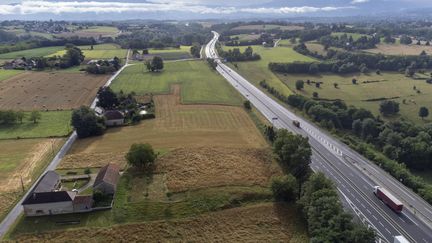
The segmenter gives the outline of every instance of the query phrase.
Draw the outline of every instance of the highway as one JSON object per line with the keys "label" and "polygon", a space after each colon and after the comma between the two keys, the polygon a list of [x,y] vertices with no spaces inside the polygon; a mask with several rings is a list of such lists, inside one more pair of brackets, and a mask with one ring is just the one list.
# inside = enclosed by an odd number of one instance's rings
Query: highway
{"label": "highway", "polygon": [[[324,173],[333,180],[339,191],[342,198],[360,220],[377,232],[378,240],[393,242],[394,235],[403,235],[412,242],[432,242],[432,207],[416,194],[359,154],[301,117],[298,116],[271,98],[221,61],[217,54],[215,46],[219,37],[219,33],[213,32],[214,37],[206,46],[205,53],[207,57],[215,59],[218,64],[216,70],[239,92],[247,99],[277,128],[284,128],[301,135],[308,137],[313,151],[311,167],[314,171],[319,171]],[[399,215],[394,212],[373,194],[373,188],[377,185],[384,187],[401,200],[405,206],[403,213]],[[292,125],[293,119],[301,122],[301,129]]]}
{"label": "highway", "polygon": [[[21,204],[24,200],[34,188],[38,182],[47,171],[54,170],[56,169],[58,165],[77,139],[76,131],[73,131],[65,143],[60,149],[56,155],[45,169],[44,171],[34,183],[27,191],[24,195],[17,203],[3,220],[0,224],[0,242],[2,237],[6,234],[9,229],[23,212],[23,208]],[[129,60],[130,49],[129,48],[126,58],[125,65],[114,74],[107,81],[103,86],[109,86],[112,82],[126,67],[130,65]],[[95,109],[97,101],[97,97],[96,96],[89,108]]]}

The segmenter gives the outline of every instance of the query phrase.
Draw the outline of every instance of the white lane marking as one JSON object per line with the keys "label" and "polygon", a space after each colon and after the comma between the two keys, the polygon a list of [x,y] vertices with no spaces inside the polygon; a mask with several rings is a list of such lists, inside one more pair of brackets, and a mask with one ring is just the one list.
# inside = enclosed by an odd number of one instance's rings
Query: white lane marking
{"label": "white lane marking", "polygon": [[377,222],[383,227],[384,227],[383,223],[381,221]]}
{"label": "white lane marking", "polygon": [[386,228],[383,228],[388,232],[391,236],[391,232]]}
{"label": "white lane marking", "polygon": [[370,214],[372,214],[370,210],[368,209],[365,210]]}
{"label": "white lane marking", "polygon": [[364,204],[362,202],[361,205],[363,208],[366,208]]}
{"label": "white lane marking", "polygon": [[374,215],[371,216],[376,220],[378,220],[376,216]]}
{"label": "white lane marking", "polygon": [[401,220],[405,223],[408,223],[402,218],[399,219]]}
{"label": "white lane marking", "polygon": [[342,184],[343,187],[346,188],[345,184]]}
{"label": "white lane marking", "polygon": [[416,225],[418,226],[418,224],[412,219],[404,213],[402,214],[406,217],[412,222]]}
{"label": "white lane marking", "polygon": [[432,211],[431,211],[425,207],[423,208],[428,211],[428,212],[432,214]]}

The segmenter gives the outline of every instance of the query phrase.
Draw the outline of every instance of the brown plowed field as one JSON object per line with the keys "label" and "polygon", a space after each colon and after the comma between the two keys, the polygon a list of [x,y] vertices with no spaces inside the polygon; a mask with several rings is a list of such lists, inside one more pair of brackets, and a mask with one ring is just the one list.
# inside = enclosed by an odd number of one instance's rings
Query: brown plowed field
{"label": "brown plowed field", "polygon": [[28,110],[41,109],[53,110],[64,109],[62,110],[76,108],[82,105],[90,105],[94,98],[100,86],[104,85],[108,78],[106,75],[93,75],[77,73],[51,72],[26,72],[22,74],[0,82],[0,109]]}
{"label": "brown plowed field", "polygon": [[308,242],[305,230],[297,212],[292,206],[288,206],[269,203],[265,203],[256,205],[225,210],[187,219],[151,222],[145,223],[121,225],[108,228],[83,228],[75,230],[60,231],[56,231],[39,234],[26,235],[22,235],[17,238],[17,242],[289,242],[293,243]]}
{"label": "brown plowed field", "polygon": [[241,148],[226,148],[200,147],[202,148],[184,149],[177,149],[157,160],[157,171],[161,173],[166,173],[167,182],[166,183],[169,191],[174,192],[186,191],[186,190],[220,186],[250,186],[254,185],[267,186],[271,183],[269,181],[272,176],[282,173],[277,164],[272,160],[272,154],[270,149]]}
{"label": "brown plowed field", "polygon": [[109,162],[125,164],[123,154],[127,152],[133,143],[149,143],[158,150],[169,150],[181,147],[189,148],[212,147],[235,148],[262,148],[268,146],[264,139],[249,116],[242,107],[214,105],[180,105],[180,86],[176,85],[172,89],[173,95],[159,95],[154,97],[156,106],[156,119],[143,121],[137,125],[109,129],[106,134],[102,136],[78,140],[73,146],[70,152],[61,163],[60,168],[80,168],[90,166],[102,166]]}

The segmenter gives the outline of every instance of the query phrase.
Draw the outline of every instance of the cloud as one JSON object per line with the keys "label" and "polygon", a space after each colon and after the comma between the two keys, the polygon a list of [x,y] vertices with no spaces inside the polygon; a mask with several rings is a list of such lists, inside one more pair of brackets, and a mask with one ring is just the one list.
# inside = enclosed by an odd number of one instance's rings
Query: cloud
{"label": "cloud", "polygon": [[351,3],[352,4],[359,4],[368,2],[371,0],[352,0]]}
{"label": "cloud", "polygon": [[[29,14],[50,13],[58,14],[69,13],[98,13],[96,14],[111,13],[138,12],[167,12],[172,11],[183,12],[187,12],[199,14],[224,14],[245,13],[268,14],[290,14],[309,13],[323,11],[333,11],[354,7],[313,7],[307,6],[299,7],[259,8],[235,6],[207,6],[202,3],[211,2],[207,0],[181,0],[177,1],[159,0],[150,0],[144,3],[130,2],[113,2],[83,1],[54,1],[39,0],[33,1],[29,0],[15,5],[0,4],[0,15],[5,15],[18,14],[25,15]],[[251,3],[267,2],[269,0],[251,0]],[[353,0],[356,1],[365,1],[363,0]],[[215,2],[223,2],[221,0]]]}

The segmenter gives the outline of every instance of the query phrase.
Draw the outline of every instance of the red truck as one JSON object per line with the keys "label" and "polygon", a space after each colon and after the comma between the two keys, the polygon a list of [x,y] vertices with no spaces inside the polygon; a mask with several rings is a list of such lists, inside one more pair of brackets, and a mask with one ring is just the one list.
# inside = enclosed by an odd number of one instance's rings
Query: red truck
{"label": "red truck", "polygon": [[381,200],[393,210],[397,213],[401,213],[403,208],[403,204],[395,197],[389,192],[385,189],[379,186],[375,186],[374,188],[374,192],[377,197]]}

